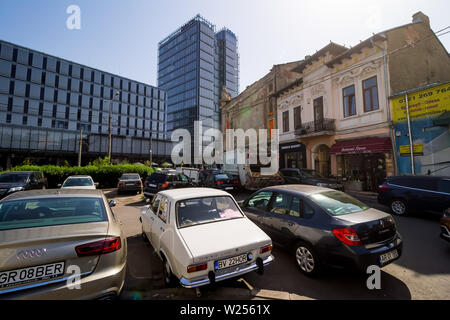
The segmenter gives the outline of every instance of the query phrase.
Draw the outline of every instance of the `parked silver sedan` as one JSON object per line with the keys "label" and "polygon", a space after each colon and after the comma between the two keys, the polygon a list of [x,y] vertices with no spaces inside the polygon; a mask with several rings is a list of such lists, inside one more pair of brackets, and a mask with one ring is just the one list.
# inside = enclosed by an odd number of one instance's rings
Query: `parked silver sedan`
{"label": "parked silver sedan", "polygon": [[93,190],[58,189],[27,191],[12,194],[0,201],[0,299],[92,299],[117,297],[123,288],[126,270],[127,244],[119,222],[109,206],[115,206],[113,201],[109,203],[101,191]]}

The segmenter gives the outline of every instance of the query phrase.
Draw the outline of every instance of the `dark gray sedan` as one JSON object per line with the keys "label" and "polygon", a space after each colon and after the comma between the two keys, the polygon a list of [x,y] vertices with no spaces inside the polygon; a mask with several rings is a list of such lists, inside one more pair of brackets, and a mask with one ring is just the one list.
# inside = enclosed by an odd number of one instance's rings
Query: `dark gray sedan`
{"label": "dark gray sedan", "polygon": [[121,194],[125,192],[136,192],[141,193],[142,191],[142,187],[143,187],[141,178],[140,178],[139,174],[130,173],[124,174],[119,178],[118,186],[117,184],[118,194]]}
{"label": "dark gray sedan", "polygon": [[388,214],[369,207],[352,197],[342,192],[326,188],[304,185],[284,185],[261,189],[242,203],[242,208],[246,215],[270,236],[275,243],[288,248],[292,250],[296,262],[303,273],[310,276],[317,275],[325,265],[345,267],[354,267],[365,272],[369,265],[376,265],[382,267],[394,261],[400,257],[402,252],[402,239],[396,228],[394,219]]}

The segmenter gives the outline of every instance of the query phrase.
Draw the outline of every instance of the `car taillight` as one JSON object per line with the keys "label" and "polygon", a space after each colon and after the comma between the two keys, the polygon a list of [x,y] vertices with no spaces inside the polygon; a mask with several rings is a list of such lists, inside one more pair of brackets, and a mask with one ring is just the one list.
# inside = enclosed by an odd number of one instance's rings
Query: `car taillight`
{"label": "car taillight", "polygon": [[378,187],[378,191],[385,190],[389,189],[389,187],[385,185],[381,185]]}
{"label": "car taillight", "polygon": [[140,181],[135,183],[139,186],[142,186],[142,182]]}
{"label": "car taillight", "polygon": [[123,187],[123,183],[118,183],[118,187]]}
{"label": "car taillight", "polygon": [[225,182],[221,181],[216,181],[216,184],[219,185],[223,184]]}
{"label": "car taillight", "polygon": [[187,267],[187,272],[190,273],[196,272],[204,270],[208,269],[207,268],[207,263],[203,263],[203,264],[192,265]]}
{"label": "car taillight", "polygon": [[234,184],[238,184],[239,182],[239,180],[233,180],[232,183]]}
{"label": "car taillight", "polygon": [[332,230],[335,236],[342,242],[350,246],[358,246],[362,245],[362,243],[358,235],[354,229],[352,228],[342,228],[338,229],[334,229]]}
{"label": "car taillight", "polygon": [[271,251],[273,249],[273,245],[271,244],[267,246],[261,248],[260,251],[261,254],[267,252]]}
{"label": "car taillight", "polygon": [[119,250],[121,247],[121,240],[119,236],[114,238],[110,238],[100,241],[90,243],[82,245],[75,247],[76,252],[79,257],[86,256],[98,255],[113,252]]}
{"label": "car taillight", "polygon": [[162,184],[161,187],[162,188],[167,188],[169,186],[169,182],[166,182]]}

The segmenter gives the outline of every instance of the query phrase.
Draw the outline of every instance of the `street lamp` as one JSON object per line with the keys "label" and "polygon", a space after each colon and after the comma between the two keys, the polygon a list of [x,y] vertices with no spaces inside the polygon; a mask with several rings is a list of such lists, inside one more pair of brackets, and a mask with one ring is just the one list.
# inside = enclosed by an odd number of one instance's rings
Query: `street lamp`
{"label": "street lamp", "polygon": [[[112,107],[113,101],[115,96],[119,96],[121,94],[118,92],[116,92],[110,101],[109,115],[108,132],[108,155],[109,163],[111,163],[111,159],[112,141]],[[105,99],[104,101],[106,102],[107,100]]]}

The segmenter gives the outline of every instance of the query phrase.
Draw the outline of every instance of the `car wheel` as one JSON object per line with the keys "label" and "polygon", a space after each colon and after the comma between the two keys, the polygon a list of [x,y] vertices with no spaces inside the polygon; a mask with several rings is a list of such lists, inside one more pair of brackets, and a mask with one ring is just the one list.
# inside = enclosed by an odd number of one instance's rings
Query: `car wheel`
{"label": "car wheel", "polygon": [[145,233],[143,229],[142,228],[142,232],[141,235],[144,241],[145,242],[149,242],[148,239],[148,238]]}
{"label": "car wheel", "polygon": [[404,200],[398,199],[396,199],[391,202],[390,207],[391,212],[397,215],[402,216],[406,215],[407,213],[407,206]]}
{"label": "car wheel", "polygon": [[297,264],[301,272],[306,275],[311,277],[315,276],[319,274],[321,267],[317,255],[310,245],[303,242],[298,242],[295,246],[295,256]]}
{"label": "car wheel", "polygon": [[171,270],[170,266],[166,259],[164,257],[163,262],[163,275],[164,283],[166,287],[172,287],[174,283],[173,279],[174,277]]}

